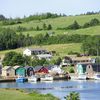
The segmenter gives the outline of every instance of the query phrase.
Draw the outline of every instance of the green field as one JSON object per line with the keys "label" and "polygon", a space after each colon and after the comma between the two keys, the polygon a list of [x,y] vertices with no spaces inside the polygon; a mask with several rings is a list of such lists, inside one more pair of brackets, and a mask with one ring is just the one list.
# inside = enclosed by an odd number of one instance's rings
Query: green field
{"label": "green field", "polygon": [[[82,52],[81,49],[81,44],[77,43],[71,43],[69,44],[55,44],[51,45],[37,46],[29,46],[29,48],[40,48],[45,49],[49,51],[56,51],[57,55],[53,57],[62,57],[68,54],[68,52],[72,51],[75,52]],[[12,51],[15,51],[20,53],[24,53],[22,52],[26,49],[24,48],[18,48],[20,49],[8,50],[0,51],[0,57],[2,57],[6,54],[5,53]]]}
{"label": "green field", "polygon": [[60,100],[50,94],[44,95],[34,92],[30,94],[28,93],[26,93],[20,90],[12,89],[0,89],[0,100]]}
{"label": "green field", "polygon": [[[38,34],[45,34],[47,32],[55,32],[55,35],[60,34],[78,34],[82,35],[80,34],[85,35],[83,34],[90,35],[100,35],[100,25],[87,28],[74,30],[57,30],[58,26],[60,28],[66,27],[71,24],[76,20],[80,25],[84,25],[83,24],[90,21],[91,19],[96,18],[99,20],[100,20],[100,14],[97,14],[93,15],[88,15],[72,16],[60,17],[56,18],[52,18],[41,20],[35,20],[27,22],[23,22],[22,24],[9,25],[1,26],[2,27],[9,27],[13,29],[19,26],[23,26],[24,27],[29,28],[31,27],[36,28],[36,26],[40,26],[38,27],[42,28],[43,23],[46,23],[46,25],[51,24],[53,28],[52,30],[48,31],[49,30],[34,31],[35,30],[31,31],[27,31],[21,32],[26,35],[27,34],[31,34],[29,35],[34,36]],[[43,49],[47,49],[48,51],[52,51],[52,50],[56,51],[58,55],[57,54],[57,58],[58,56],[62,57],[66,55],[67,54],[69,54],[67,53],[71,51],[76,52],[82,52],[80,46],[82,44],[72,43],[70,44],[64,44],[48,45],[42,46]],[[4,51],[0,51],[0,55],[1,57],[5,55],[4,54],[12,50],[6,50]],[[22,51],[26,48],[21,48],[13,50],[21,53],[22,53]],[[39,46],[30,46],[33,48],[42,48]],[[19,33],[18,31],[17,33]]]}
{"label": "green field", "polygon": [[[32,27],[35,28],[38,26],[41,28],[42,28],[43,23],[46,23],[46,25],[51,24],[53,28],[51,31],[56,33],[57,34],[84,34],[93,35],[100,34],[100,24],[99,26],[91,27],[83,29],[73,30],[56,30],[57,28],[61,28],[66,27],[71,24],[76,20],[80,25],[84,25],[83,24],[90,21],[91,19],[96,18],[99,20],[100,20],[100,14],[96,14],[94,15],[88,15],[72,16],[63,17],[53,18],[46,19],[39,21],[41,20],[35,20],[27,22],[23,22],[22,24],[17,24],[13,25],[1,26],[4,27],[9,27],[13,29],[19,26],[22,26],[28,28]],[[28,32],[31,36],[35,36],[34,35],[42,33],[42,34],[48,32],[48,30],[36,31],[32,30],[34,31],[25,31],[21,33],[27,34]]]}

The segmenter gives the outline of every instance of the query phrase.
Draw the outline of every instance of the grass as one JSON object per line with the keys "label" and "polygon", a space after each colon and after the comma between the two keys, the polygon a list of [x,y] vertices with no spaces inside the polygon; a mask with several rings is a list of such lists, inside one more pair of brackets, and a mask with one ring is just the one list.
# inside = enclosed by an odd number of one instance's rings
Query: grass
{"label": "grass", "polygon": [[[84,34],[93,35],[100,34],[99,31],[100,33],[100,26],[96,26],[88,28],[76,30],[56,30],[59,26],[61,28],[66,27],[71,24],[76,20],[80,25],[84,25],[83,24],[90,21],[91,19],[96,18],[100,20],[100,14],[96,14],[94,15],[87,15],[73,16],[62,17],[54,18],[46,19],[39,21],[40,20],[35,20],[27,22],[23,22],[22,24],[18,24],[12,25],[3,26],[1,27],[6,27],[15,28],[19,26],[22,26],[28,28],[32,27],[35,28],[38,26],[41,28],[42,28],[43,23],[46,23],[46,25],[51,24],[53,28],[51,31],[55,32],[57,34],[65,34],[63,33],[70,34]],[[41,34],[41,33],[43,34],[49,31],[45,30],[39,31],[34,31],[34,30],[32,31],[26,31],[21,33],[24,33],[26,35],[28,33],[32,36],[36,35],[37,34]]]}
{"label": "grass", "polygon": [[[29,46],[29,48],[40,48],[45,49],[49,51],[56,51],[57,55],[53,57],[62,57],[68,54],[68,52],[72,51],[77,52],[82,52],[81,49],[81,44],[79,43],[71,43],[69,44],[60,44],[46,45],[40,46],[36,46],[32,45],[34,46]],[[19,49],[9,50],[0,51],[0,57],[3,57],[7,52],[14,51],[21,53],[24,53],[22,52],[26,49],[24,48],[17,48]]]}
{"label": "grass", "polygon": [[30,94],[24,92],[19,90],[13,89],[0,89],[0,100],[9,100],[7,99],[14,100],[59,100],[59,99],[50,94],[45,94],[47,95],[40,94],[36,92],[34,92]]}

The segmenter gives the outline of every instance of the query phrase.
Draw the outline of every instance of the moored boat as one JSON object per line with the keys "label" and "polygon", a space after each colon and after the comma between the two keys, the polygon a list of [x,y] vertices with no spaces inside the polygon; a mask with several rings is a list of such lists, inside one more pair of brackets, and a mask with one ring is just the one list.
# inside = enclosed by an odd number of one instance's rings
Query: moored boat
{"label": "moored boat", "polygon": [[95,74],[93,78],[96,80],[100,80],[100,74],[98,73],[96,74]]}
{"label": "moored boat", "polygon": [[53,81],[53,77],[51,75],[47,74],[48,75],[43,75],[45,76],[41,77],[41,81]]}
{"label": "moored boat", "polygon": [[79,74],[78,76],[78,80],[86,80],[87,79],[86,74]]}
{"label": "moored boat", "polygon": [[28,80],[24,77],[20,76],[14,80],[16,80],[16,82],[20,83],[21,82],[22,83],[27,81]]}
{"label": "moored boat", "polygon": [[37,80],[36,76],[34,75],[33,75],[27,79],[29,80],[27,81],[32,82],[36,82]]}

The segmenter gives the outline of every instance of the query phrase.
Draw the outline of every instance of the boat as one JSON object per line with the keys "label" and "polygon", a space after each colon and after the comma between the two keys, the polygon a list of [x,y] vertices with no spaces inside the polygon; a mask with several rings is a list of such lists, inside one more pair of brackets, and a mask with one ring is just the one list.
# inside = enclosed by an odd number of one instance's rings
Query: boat
{"label": "boat", "polygon": [[87,79],[86,74],[79,74],[78,76],[78,80],[86,80]]}
{"label": "boat", "polygon": [[53,81],[53,77],[51,75],[47,74],[47,75],[42,76],[40,80],[43,81]]}
{"label": "boat", "polygon": [[33,75],[27,79],[29,80],[27,81],[32,82],[36,82],[37,80],[36,76],[34,75]]}
{"label": "boat", "polygon": [[96,80],[100,80],[100,74],[98,73],[96,74],[95,74],[93,78]]}
{"label": "boat", "polygon": [[22,83],[27,81],[28,80],[24,77],[20,76],[17,77],[19,78],[14,79],[17,81],[15,82]]}

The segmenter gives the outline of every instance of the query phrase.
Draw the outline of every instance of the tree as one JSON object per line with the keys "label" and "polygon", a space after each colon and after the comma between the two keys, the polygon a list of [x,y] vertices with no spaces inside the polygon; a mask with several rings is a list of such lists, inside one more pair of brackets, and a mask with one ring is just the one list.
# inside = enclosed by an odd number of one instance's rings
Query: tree
{"label": "tree", "polygon": [[47,28],[46,24],[44,22],[43,26],[43,30],[46,30]]}
{"label": "tree", "polygon": [[39,26],[37,26],[36,29],[38,32],[40,30]]}
{"label": "tree", "polygon": [[79,29],[80,27],[80,26],[77,21],[73,21],[75,22],[67,27],[69,29]]}
{"label": "tree", "polygon": [[52,28],[51,24],[49,24],[47,28],[47,30],[51,30]]}
{"label": "tree", "polygon": [[55,63],[56,65],[60,65],[62,61],[63,60],[59,57],[58,57]]}
{"label": "tree", "polygon": [[94,26],[99,24],[100,22],[98,19],[95,18],[90,21],[90,26]]}
{"label": "tree", "polygon": [[22,54],[17,53],[13,51],[6,53],[4,58],[3,61],[3,65],[6,66],[11,66],[20,65],[24,65],[25,64],[24,57],[23,58]]}
{"label": "tree", "polygon": [[79,93],[75,92],[72,92],[64,98],[67,100],[80,100]]}

